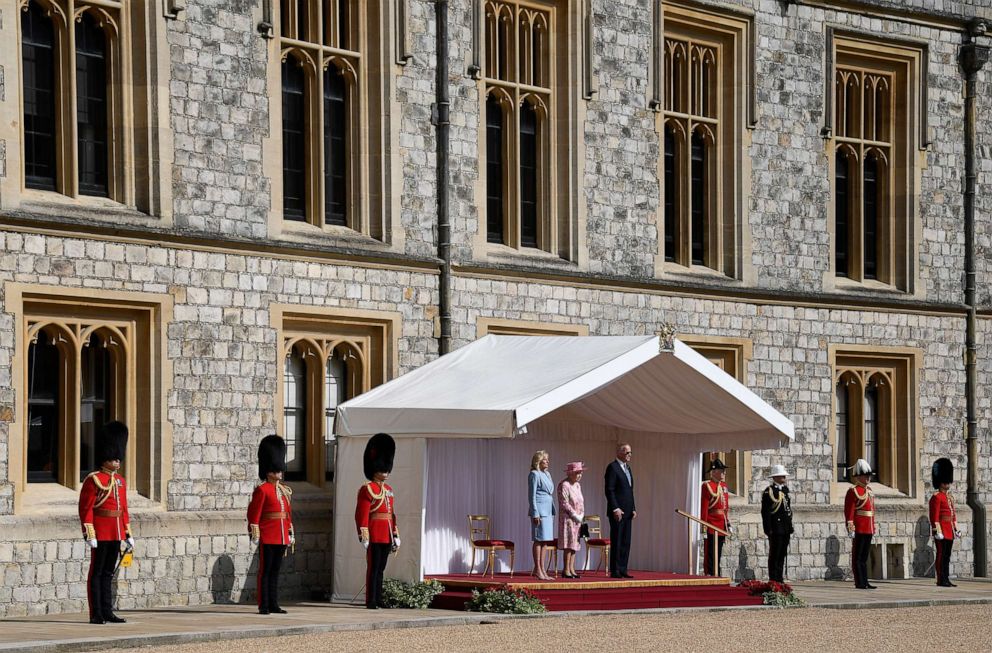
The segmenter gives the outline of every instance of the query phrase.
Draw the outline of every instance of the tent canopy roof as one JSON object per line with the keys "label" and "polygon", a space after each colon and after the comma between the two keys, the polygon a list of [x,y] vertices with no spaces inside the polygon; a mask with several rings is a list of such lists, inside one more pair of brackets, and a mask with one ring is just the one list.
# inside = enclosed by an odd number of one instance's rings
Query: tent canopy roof
{"label": "tent canopy roof", "polygon": [[581,420],[625,431],[687,436],[734,436],[737,448],[762,448],[779,446],[793,437],[793,423],[732,377],[677,339],[673,351],[660,351],[659,336],[614,336],[562,337],[489,335],[337,407],[336,434],[343,436],[363,436],[383,431],[398,437],[512,438],[520,428],[545,417],[550,420]]}

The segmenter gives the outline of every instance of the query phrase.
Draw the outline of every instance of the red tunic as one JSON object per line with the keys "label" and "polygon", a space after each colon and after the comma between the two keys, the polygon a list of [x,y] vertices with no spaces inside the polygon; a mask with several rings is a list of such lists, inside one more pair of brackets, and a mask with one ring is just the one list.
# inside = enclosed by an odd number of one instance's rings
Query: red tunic
{"label": "red tunic", "polygon": [[867,486],[862,487],[855,485],[848,490],[845,500],[844,514],[848,530],[858,534],[874,534],[876,524],[874,512],[874,502],[872,490]]}
{"label": "red tunic", "polygon": [[255,488],[247,512],[250,533],[253,538],[258,538],[261,544],[289,545],[293,534],[293,530],[290,498],[293,490],[280,482],[274,482],[265,481]]}
{"label": "red tunic", "polygon": [[360,538],[371,543],[388,544],[393,543],[393,537],[399,537],[394,510],[394,499],[392,488],[386,483],[367,482],[358,492],[355,519]]}
{"label": "red tunic", "polygon": [[125,479],[117,473],[102,469],[89,475],[84,479],[80,492],[78,509],[82,529],[87,539],[95,539],[99,541],[122,541],[130,535]]}
{"label": "red tunic", "polygon": [[[700,517],[702,521],[727,531],[729,522],[729,492],[725,482],[707,481],[703,483],[702,490]],[[706,530],[711,533],[717,532],[710,529]]]}
{"label": "red tunic", "polygon": [[938,491],[931,498],[929,504],[929,517],[933,533],[941,532],[946,540],[954,540],[954,532],[957,528],[956,511],[953,500],[950,494],[943,491]]}

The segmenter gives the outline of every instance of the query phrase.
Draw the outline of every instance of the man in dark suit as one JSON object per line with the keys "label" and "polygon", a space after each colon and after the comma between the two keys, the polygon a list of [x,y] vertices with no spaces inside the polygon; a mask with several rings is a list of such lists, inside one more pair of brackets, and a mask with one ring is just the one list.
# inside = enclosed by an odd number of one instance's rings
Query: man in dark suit
{"label": "man in dark suit", "polygon": [[632,578],[627,569],[631,538],[631,521],[636,518],[632,473],[630,469],[630,463],[632,451],[630,444],[624,443],[617,446],[616,460],[610,463],[606,469],[604,482],[610,525],[610,576],[616,578]]}

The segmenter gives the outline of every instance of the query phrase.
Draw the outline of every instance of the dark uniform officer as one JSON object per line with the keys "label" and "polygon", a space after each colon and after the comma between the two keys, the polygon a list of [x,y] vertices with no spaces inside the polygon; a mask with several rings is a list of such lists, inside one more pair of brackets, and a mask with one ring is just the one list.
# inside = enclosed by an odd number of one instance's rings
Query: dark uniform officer
{"label": "dark uniform officer", "polygon": [[[700,519],[704,522],[728,532],[732,533],[730,518],[729,490],[724,480],[726,466],[720,459],[716,458],[711,462],[710,471],[711,480],[704,482],[702,488]],[[714,530],[705,527],[705,544],[704,567],[706,575],[716,576],[720,575],[720,566],[719,562],[726,537]]]}
{"label": "dark uniform officer", "polygon": [[389,434],[379,433],[370,438],[364,453],[364,473],[368,481],[358,490],[355,520],[360,542],[367,550],[366,607],[371,610],[383,607],[382,596],[383,576],[389,553],[399,549],[400,541],[394,506],[393,489],[385,482],[392,470],[395,453],[395,442]]}
{"label": "dark uniform officer", "polygon": [[252,543],[259,545],[259,562],[257,576],[257,601],[259,614],[285,614],[278,601],[278,588],[281,565],[289,547],[295,545],[295,536],[292,521],[291,498],[293,490],[281,482],[286,468],[286,458],[287,446],[284,440],[276,435],[269,435],[261,441],[258,451],[258,473],[262,483],[255,488],[247,512],[247,519]]}
{"label": "dark uniform officer", "polygon": [[934,462],[932,469],[932,484],[937,491],[931,498],[929,504],[929,517],[936,550],[935,567],[937,586],[954,587],[957,586],[949,581],[949,562],[954,539],[960,535],[956,518],[956,511],[953,499],[949,491],[950,486],[953,481],[953,465],[949,459],[941,458]]}
{"label": "dark uniform officer", "polygon": [[858,459],[851,471],[853,485],[847,492],[844,509],[846,525],[849,537],[853,539],[852,554],[852,567],[856,588],[861,589],[876,589],[868,582],[867,565],[872,537],[877,531],[874,507],[874,498],[869,483],[872,471],[869,464],[863,459]]}
{"label": "dark uniform officer", "polygon": [[784,567],[791,535],[794,531],[792,517],[791,500],[786,482],[788,474],[782,465],[774,465],[771,472],[772,484],[767,487],[762,496],[761,511],[764,534],[769,538],[768,571],[770,580],[784,583]]}
{"label": "dark uniform officer", "polygon": [[89,474],[82,482],[78,506],[80,520],[85,539],[91,548],[91,561],[87,583],[90,624],[123,623],[127,620],[114,615],[112,607],[111,583],[120,556],[122,540],[132,549],[134,542],[130,529],[125,480],[119,473],[121,462],[125,457],[129,429],[124,424],[115,421],[105,425],[97,435],[95,446],[96,460],[101,462],[100,469]]}

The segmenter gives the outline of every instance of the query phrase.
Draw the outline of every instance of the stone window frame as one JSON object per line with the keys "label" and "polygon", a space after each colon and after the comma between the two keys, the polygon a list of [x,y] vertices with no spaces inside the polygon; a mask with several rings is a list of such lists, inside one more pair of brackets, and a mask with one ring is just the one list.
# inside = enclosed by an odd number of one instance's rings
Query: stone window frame
{"label": "stone window frame", "polygon": [[[398,170],[399,108],[395,95],[395,78],[410,57],[404,48],[405,36],[378,40],[374,35],[394,33],[406,19],[405,4],[401,2],[364,3],[358,0],[293,0],[293,4],[307,2],[314,33],[322,33],[321,8],[328,3],[337,8],[339,2],[348,2],[354,22],[350,36],[358,45],[353,51],[323,44],[323,39],[301,41],[283,32],[282,25],[290,3],[274,0],[264,8],[259,29],[268,40],[267,89],[269,100],[269,135],[263,142],[263,167],[270,182],[271,197],[267,220],[269,236],[298,241],[311,241],[314,237],[350,240],[366,246],[387,246],[401,251],[405,237],[400,218],[400,186],[402,180]],[[307,104],[309,130],[320,130],[323,123],[322,79],[325,68],[332,64],[344,70],[351,98],[348,121],[348,217],[346,226],[324,224],[324,135],[306,140],[313,145],[307,152],[307,213],[305,222],[286,220],[284,216],[282,74],[282,63],[288,56],[303,63],[310,98]]]}
{"label": "stone window frame", "polygon": [[[689,275],[747,280],[754,274],[750,260],[750,230],[746,228],[748,209],[745,201],[750,185],[750,160],[746,151],[747,130],[755,126],[754,67],[754,16],[748,13],[702,6],[689,1],[682,3],[666,3],[655,9],[649,105],[656,113],[655,128],[659,143],[658,174],[660,199],[656,217],[658,228],[658,252],[655,257],[656,277]],[[682,128],[686,139],[699,128],[710,132],[706,138],[711,155],[706,171],[712,180],[703,192],[711,215],[704,230],[707,237],[704,264],[693,264],[691,252],[691,213],[677,197],[674,205],[680,208],[677,222],[675,255],[668,260],[665,245],[666,222],[665,153],[666,129],[669,124]],[[708,93],[710,106],[716,105],[716,116],[700,117],[674,106],[673,75],[667,73],[677,52],[676,43],[695,43],[716,55],[715,69],[719,77]],[[683,154],[675,173],[683,193],[691,192],[691,167],[687,164],[691,150],[687,140],[682,148]],[[689,74],[680,95],[688,102],[693,77]],[[732,83],[720,82],[732,78]]]}
{"label": "stone window frame", "polygon": [[[680,334],[677,338],[741,383],[746,383],[748,366],[753,357],[753,344],[750,339],[733,337]],[[751,451],[731,450],[726,452],[711,452],[703,455],[703,481],[708,479],[708,462],[715,453],[728,467],[725,481],[736,502],[746,503],[750,502],[750,490],[752,479],[752,458]]]}
{"label": "stone window frame", "polygon": [[879,495],[920,500],[924,495],[924,483],[919,468],[923,441],[918,382],[921,376],[923,351],[917,348],[882,347],[830,344],[828,350],[831,373],[831,407],[828,440],[831,450],[831,503],[841,503],[849,481],[838,476],[837,388],[840,383],[849,388],[849,423],[862,424],[862,438],[848,432],[848,464],[852,465],[863,453],[863,408],[852,401],[858,388],[865,388],[867,382],[882,380],[879,401],[880,407],[877,480],[873,479],[872,484]]}
{"label": "stone window frame", "polygon": [[[63,472],[59,484],[27,482],[28,348],[40,328],[61,334],[64,346],[77,354],[95,332],[101,330],[118,335],[120,340],[118,352],[126,356],[127,363],[117,376],[118,407],[113,417],[128,424],[130,435],[126,460],[122,462],[122,470],[132,492],[164,507],[167,501],[168,484],[172,477],[172,429],[166,414],[166,398],[171,389],[172,365],[168,358],[165,325],[172,319],[174,302],[171,295],[108,291],[73,288],[71,297],[52,286],[8,282],[5,286],[5,310],[14,317],[14,349],[11,366],[13,391],[16,398],[15,418],[10,425],[8,479],[15,487],[14,513],[53,509],[48,502],[55,498],[57,505],[77,491],[82,480],[76,463]],[[75,381],[61,393],[73,397],[71,411],[60,418],[60,456],[70,453],[77,460],[75,445],[78,441],[79,375],[79,366],[65,361]],[[52,487],[63,488],[53,492]]]}
{"label": "stone window frame", "polygon": [[554,336],[589,336],[589,326],[581,324],[560,324],[556,323],[486,317],[477,317],[477,339],[489,334],[498,335],[531,335]]}
{"label": "stone window frame", "polygon": [[[477,226],[473,239],[473,249],[477,257],[520,258],[584,264],[584,231],[581,221],[583,210],[579,201],[580,173],[584,151],[579,130],[585,103],[595,92],[591,58],[588,54],[592,37],[591,9],[588,3],[567,3],[562,0],[473,0],[474,39],[469,72],[477,82],[479,115],[478,162],[480,170],[476,186]],[[496,14],[501,14],[500,5],[547,13],[551,24],[545,44],[549,51],[546,69],[551,82],[546,86],[534,86],[519,82],[516,70],[509,81],[494,73],[494,63],[486,27]],[[533,100],[537,95],[545,98],[542,106],[538,103],[538,121],[552,126],[540,133],[539,155],[544,154],[537,180],[537,194],[544,205],[538,211],[536,248],[521,245],[517,164],[519,145],[519,103]],[[503,242],[490,242],[488,236],[486,163],[488,159],[487,136],[487,101],[491,95],[497,97],[504,112],[503,162]],[[519,38],[512,38],[514,51],[518,49]],[[516,13],[510,8],[510,15],[516,20]]]}
{"label": "stone window frame", "polygon": [[[827,27],[827,60],[825,98],[826,119],[823,129],[830,176],[829,231],[831,245],[829,267],[824,280],[826,290],[857,290],[866,288],[918,295],[923,291],[919,280],[920,188],[920,170],[925,164],[925,151],[928,145],[926,108],[929,47],[924,43],[910,40],[886,38]],[[888,137],[879,141],[850,135],[838,119],[844,110],[840,103],[839,79],[852,79],[852,73],[858,76],[864,74],[889,81],[892,89],[889,108]],[[861,172],[866,151],[881,151],[891,160],[884,167],[886,187],[883,191],[878,230],[878,270],[875,279],[867,278],[864,272],[863,239]],[[837,272],[838,240],[838,188],[837,153],[845,150],[855,160],[854,191],[848,199],[848,274],[840,277]],[[859,130],[863,118],[857,121]]]}
{"label": "stone window frame", "polygon": [[277,329],[277,367],[279,380],[274,400],[276,432],[286,439],[284,363],[292,353],[302,355],[306,364],[306,408],[305,429],[306,435],[305,472],[298,480],[316,488],[327,488],[333,484],[326,469],[327,443],[335,441],[325,405],[325,375],[328,358],[335,356],[348,358],[347,371],[351,385],[346,399],[351,399],[395,377],[399,370],[398,353],[402,319],[400,313],[277,304],[270,307],[272,323]]}
{"label": "stone window frame", "polygon": [[[0,38],[0,60],[17,63],[4,68],[8,92],[6,102],[0,103],[0,139],[8,142],[5,178],[0,176],[0,209],[19,209],[42,213],[59,213],[68,207],[89,219],[118,222],[122,215],[140,222],[151,218],[156,225],[172,225],[172,195],[171,176],[163,173],[171,166],[173,155],[167,104],[161,94],[168,94],[169,49],[165,39],[165,17],[158,3],[146,0],[0,0],[0,13],[11,18],[0,31],[11,30],[10,38]],[[23,94],[20,12],[29,1],[48,8],[52,15],[56,36],[56,135],[56,191],[26,188],[24,173]],[[108,37],[108,197],[80,195],[76,161],[75,80],[75,58],[70,49],[74,32],[71,25],[82,12],[92,13],[102,25]],[[135,43],[145,43],[145,50],[136,53]]]}

